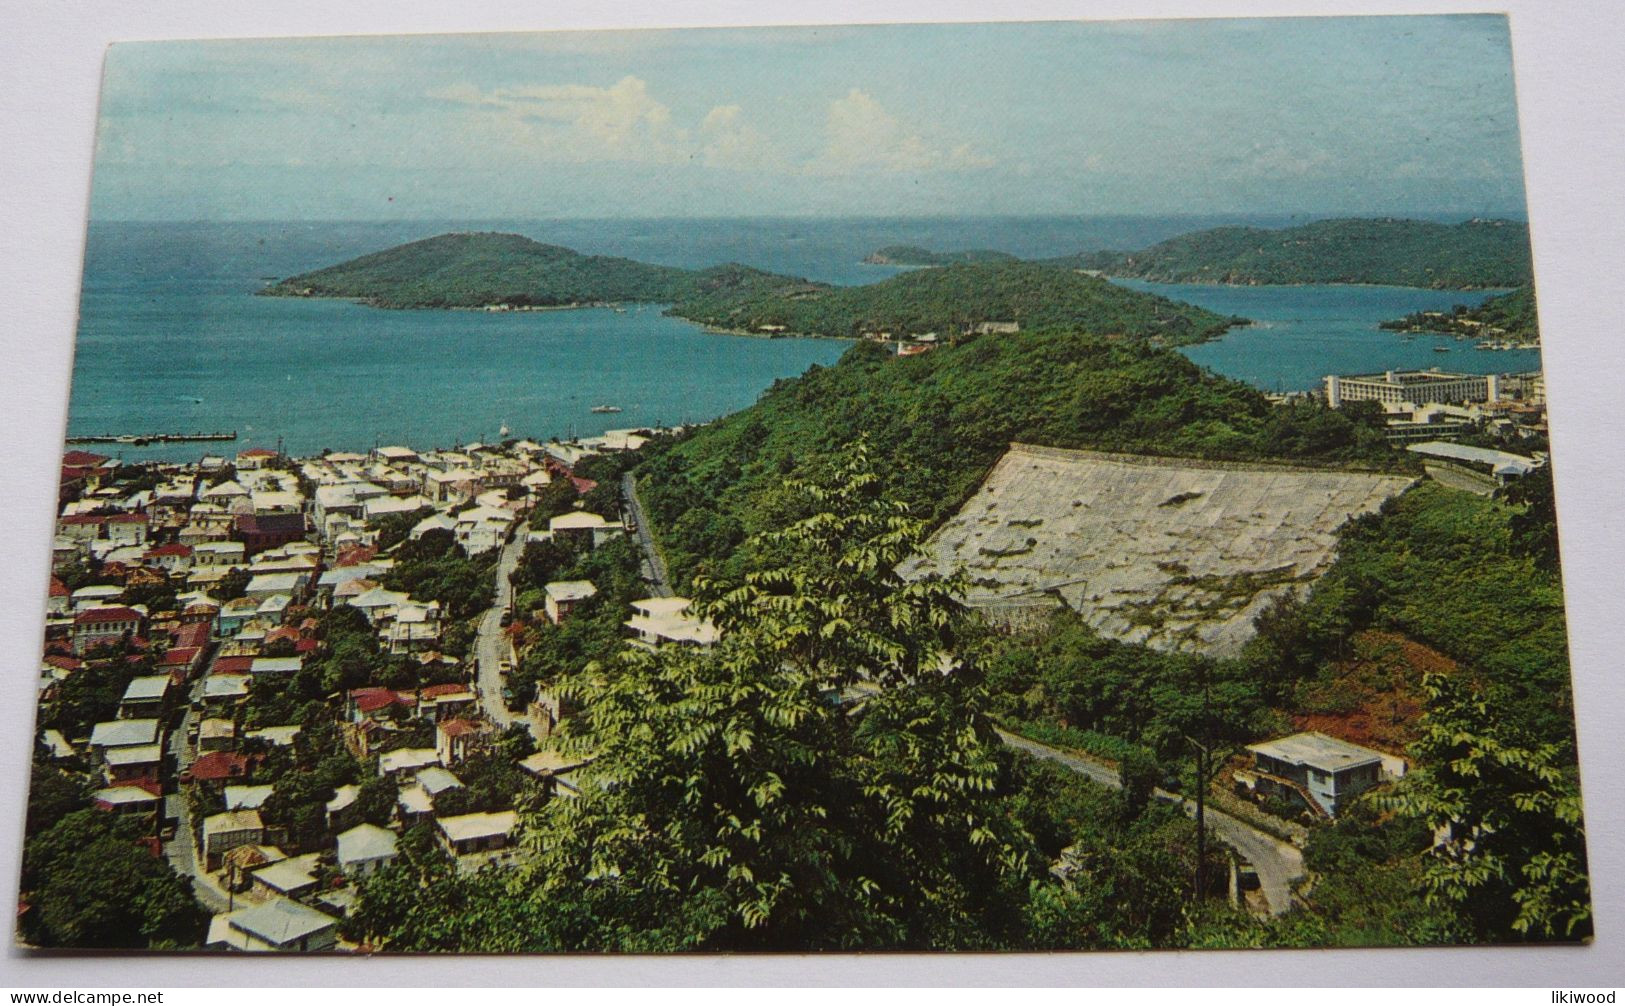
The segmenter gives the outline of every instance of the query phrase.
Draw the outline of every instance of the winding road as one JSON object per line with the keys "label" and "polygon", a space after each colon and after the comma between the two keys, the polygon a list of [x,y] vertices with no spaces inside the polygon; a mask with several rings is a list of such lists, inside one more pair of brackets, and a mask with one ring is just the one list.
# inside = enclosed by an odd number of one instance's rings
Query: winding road
{"label": "winding road", "polygon": [[495,597],[492,605],[482,617],[478,627],[474,648],[478,663],[476,685],[481,708],[498,727],[505,729],[515,722],[529,723],[529,719],[510,713],[502,694],[504,686],[500,663],[509,656],[510,645],[502,630],[502,617],[512,602],[511,574],[515,571],[526,542],[526,534],[516,533],[501,549],[495,571]]}
{"label": "winding road", "polygon": [[[1283,915],[1294,903],[1293,884],[1304,875],[1302,855],[1297,848],[1210,806],[1205,809],[1206,821],[1216,836],[1239,853],[1257,872],[1262,890],[1272,915]],[[1114,788],[1121,786],[1117,771],[1099,762],[998,729],[999,738],[1007,745],[1034,756],[1053,761],[1098,783]],[[1153,794],[1159,799],[1179,804],[1188,816],[1194,816],[1196,809],[1194,801],[1158,788]]]}
{"label": "winding road", "polygon": [[626,473],[622,480],[622,496],[625,513],[634,523],[639,546],[644,555],[643,570],[644,579],[649,583],[652,596],[659,597],[674,596],[663,560],[655,546],[649,529],[650,525],[637,498],[635,480],[632,473]]}

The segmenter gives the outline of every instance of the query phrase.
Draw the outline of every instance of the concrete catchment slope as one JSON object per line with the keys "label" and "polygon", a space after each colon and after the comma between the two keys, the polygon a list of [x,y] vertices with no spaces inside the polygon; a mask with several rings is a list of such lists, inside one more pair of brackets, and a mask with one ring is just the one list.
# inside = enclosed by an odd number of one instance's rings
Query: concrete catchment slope
{"label": "concrete catchment slope", "polygon": [[1080,612],[1102,635],[1159,648],[1224,656],[1236,652],[1253,633],[1253,620],[1275,596],[1307,587],[1331,565],[1338,529],[1351,518],[1373,511],[1414,482],[1409,477],[1378,473],[1167,458],[1015,445],[1006,453],[968,502],[931,537],[922,556],[907,563],[904,575],[947,574],[962,566],[972,582],[966,601],[995,617],[1010,619],[1064,605]]}

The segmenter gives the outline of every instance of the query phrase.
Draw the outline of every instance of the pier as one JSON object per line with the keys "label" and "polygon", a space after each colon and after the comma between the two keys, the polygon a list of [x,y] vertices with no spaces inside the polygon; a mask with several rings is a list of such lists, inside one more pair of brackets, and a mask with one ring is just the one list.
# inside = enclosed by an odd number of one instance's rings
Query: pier
{"label": "pier", "polygon": [[218,441],[233,441],[237,439],[236,431],[220,432],[168,433],[133,435],[86,435],[65,437],[68,444],[124,444],[136,446],[143,446],[151,444]]}

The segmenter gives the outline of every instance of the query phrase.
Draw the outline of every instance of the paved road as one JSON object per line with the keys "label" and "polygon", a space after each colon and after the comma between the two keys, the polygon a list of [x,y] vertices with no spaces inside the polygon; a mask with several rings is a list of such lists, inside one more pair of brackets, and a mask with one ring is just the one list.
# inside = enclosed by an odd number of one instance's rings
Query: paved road
{"label": "paved road", "polygon": [[[1208,805],[1205,812],[1206,821],[1218,838],[1233,848],[1256,869],[1272,915],[1284,914],[1293,904],[1292,885],[1305,874],[1301,854],[1297,848]],[[1090,759],[999,730],[999,736],[1007,745],[1032,755],[1054,761],[1099,783],[1114,788],[1120,787],[1120,779],[1115,769]],[[1159,799],[1180,804],[1188,816],[1194,816],[1196,808],[1193,800],[1159,789],[1154,792]]]}
{"label": "paved road", "polygon": [[634,475],[628,472],[622,479],[622,495],[625,514],[634,522],[639,545],[644,555],[643,574],[650,587],[652,596],[661,597],[674,596],[664,562],[653,542],[649,523],[637,497]]}
{"label": "paved road", "polygon": [[502,631],[501,619],[511,603],[512,589],[509,578],[515,569],[526,542],[526,536],[521,529],[501,550],[495,572],[496,595],[493,603],[479,622],[474,649],[478,662],[476,685],[481,708],[494,723],[504,729],[513,723],[529,721],[510,712],[502,696],[504,682],[500,670],[501,661],[509,656],[510,644]]}
{"label": "paved road", "polygon": [[[209,876],[200,870],[188,804],[183,791],[165,795],[165,814],[177,821],[175,837],[163,845],[163,852],[172,869],[181,876],[192,879],[194,895],[205,909],[215,914],[225,913],[231,904],[230,895]],[[177,775],[188,767],[193,759],[186,738],[196,715],[189,702],[179,728],[169,734],[166,751],[173,757]],[[189,698],[201,700],[204,681],[200,678],[192,686]]]}

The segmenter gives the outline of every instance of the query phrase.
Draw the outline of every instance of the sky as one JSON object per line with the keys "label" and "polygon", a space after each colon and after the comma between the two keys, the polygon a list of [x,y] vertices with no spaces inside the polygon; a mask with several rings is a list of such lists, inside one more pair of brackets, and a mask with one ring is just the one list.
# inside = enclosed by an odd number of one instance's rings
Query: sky
{"label": "sky", "polygon": [[1499,15],[1419,16],[583,32],[120,43],[106,57],[91,211],[94,220],[423,220],[579,217],[1327,214],[1523,215],[1524,195],[1507,20]]}

